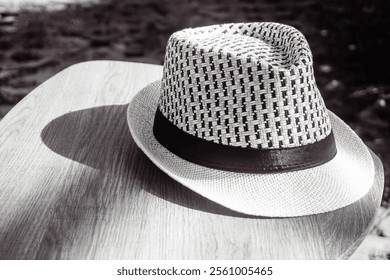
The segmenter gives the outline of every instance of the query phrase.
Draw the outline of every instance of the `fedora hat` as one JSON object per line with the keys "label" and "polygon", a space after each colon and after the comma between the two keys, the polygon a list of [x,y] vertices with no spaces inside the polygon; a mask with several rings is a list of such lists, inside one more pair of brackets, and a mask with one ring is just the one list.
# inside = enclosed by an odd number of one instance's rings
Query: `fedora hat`
{"label": "fedora hat", "polygon": [[369,150],[351,128],[326,108],[315,81],[311,51],[305,38],[296,28],[278,23],[263,22],[255,23],[225,24],[185,29],[174,33],[168,40],[161,79],[145,86],[132,100],[128,107],[128,124],[134,141],[150,159],[164,172],[183,185],[205,197],[226,207],[245,214],[274,217],[288,217],[322,213],[346,206],[358,200],[368,192],[374,181],[374,164]]}

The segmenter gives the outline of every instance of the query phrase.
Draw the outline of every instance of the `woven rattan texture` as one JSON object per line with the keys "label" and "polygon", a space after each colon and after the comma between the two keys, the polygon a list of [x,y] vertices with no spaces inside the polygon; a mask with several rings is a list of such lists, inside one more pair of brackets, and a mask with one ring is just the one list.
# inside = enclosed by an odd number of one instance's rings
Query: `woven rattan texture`
{"label": "woven rattan texture", "polygon": [[221,144],[235,146],[268,149],[295,147],[310,144],[321,140],[330,134],[331,128],[329,118],[324,103],[316,85],[312,64],[312,56],[307,41],[299,31],[292,27],[275,23],[246,23],[244,24],[228,24],[182,30],[173,34],[168,41],[164,66],[163,81],[159,106],[163,114],[175,125],[184,131],[201,138]]}

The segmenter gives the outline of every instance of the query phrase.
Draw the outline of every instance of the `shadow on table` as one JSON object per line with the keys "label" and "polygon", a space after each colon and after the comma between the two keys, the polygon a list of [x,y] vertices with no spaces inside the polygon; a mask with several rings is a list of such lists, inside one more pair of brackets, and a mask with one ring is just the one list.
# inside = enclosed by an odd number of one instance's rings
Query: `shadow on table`
{"label": "shadow on table", "polygon": [[[190,190],[172,179],[155,166],[142,152],[135,144],[130,134],[127,123],[127,105],[113,105],[92,108],[68,113],[50,122],[43,130],[41,134],[42,141],[53,151],[60,155],[103,172],[108,173],[112,176],[128,176],[125,182],[135,182],[137,186],[156,196],[176,204],[193,209],[211,213],[238,217],[255,218],[252,216],[246,215],[233,211],[207,199]],[[113,196],[127,190],[117,190]],[[128,188],[133,186],[123,185],[119,188]],[[106,195],[110,195],[110,191],[102,190]]]}

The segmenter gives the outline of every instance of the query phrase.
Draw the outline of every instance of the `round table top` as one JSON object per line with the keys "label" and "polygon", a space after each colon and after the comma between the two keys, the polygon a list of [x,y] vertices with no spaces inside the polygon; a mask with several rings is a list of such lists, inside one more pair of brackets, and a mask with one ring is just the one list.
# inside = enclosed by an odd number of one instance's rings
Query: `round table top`
{"label": "round table top", "polygon": [[369,231],[380,203],[383,189],[383,170],[379,159],[372,153],[376,167],[376,180],[369,193],[359,201],[338,210],[322,214],[291,218],[249,217],[229,210],[200,196],[176,182],[161,171],[137,148],[129,132],[126,117],[127,105],[135,94],[148,83],[160,79],[162,74],[162,66],[137,63],[105,61],[93,61],[74,65],[57,74],[34,90],[7,114],[0,124],[0,259],[331,259],[346,258],[353,253]]}

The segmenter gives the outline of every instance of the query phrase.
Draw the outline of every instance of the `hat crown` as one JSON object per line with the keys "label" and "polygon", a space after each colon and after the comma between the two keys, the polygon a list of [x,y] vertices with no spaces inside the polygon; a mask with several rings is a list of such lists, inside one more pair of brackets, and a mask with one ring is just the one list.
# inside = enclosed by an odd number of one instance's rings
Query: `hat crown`
{"label": "hat crown", "polygon": [[246,23],[244,24],[226,24],[182,30],[173,34],[167,44],[159,109],[168,120],[180,129],[194,136],[223,145],[264,149],[276,149],[302,146],[320,141],[331,133],[330,121],[323,101],[315,82],[311,52],[305,37],[293,27],[275,23]]}

